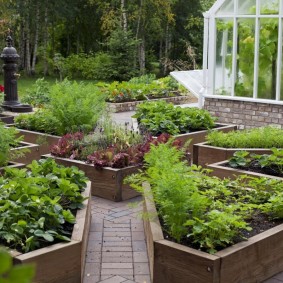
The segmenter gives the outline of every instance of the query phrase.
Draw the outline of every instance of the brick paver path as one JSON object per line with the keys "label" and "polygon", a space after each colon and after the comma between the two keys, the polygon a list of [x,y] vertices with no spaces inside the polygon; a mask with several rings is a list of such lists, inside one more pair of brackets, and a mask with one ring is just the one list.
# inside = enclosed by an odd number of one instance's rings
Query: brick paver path
{"label": "brick paver path", "polygon": [[109,283],[131,283],[135,282],[140,283],[150,283],[149,268],[144,233],[143,222],[140,216],[142,210],[141,197],[135,198],[131,200],[117,203],[96,197],[92,197],[92,216],[85,270],[84,283],[94,283],[98,282]]}

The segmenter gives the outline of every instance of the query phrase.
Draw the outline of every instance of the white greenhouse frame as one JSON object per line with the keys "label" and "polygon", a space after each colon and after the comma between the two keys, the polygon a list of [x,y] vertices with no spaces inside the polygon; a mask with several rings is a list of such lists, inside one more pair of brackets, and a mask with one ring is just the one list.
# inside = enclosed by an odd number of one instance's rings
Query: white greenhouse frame
{"label": "white greenhouse frame", "polygon": [[[283,88],[281,91],[282,65],[282,38],[283,28],[282,24],[283,20],[283,0],[279,0],[279,10],[278,14],[260,14],[261,0],[255,0],[256,9],[255,14],[239,14],[238,11],[240,0],[218,0],[208,12],[204,13],[204,35],[203,58],[203,91],[199,95],[199,99],[202,100],[202,96],[211,98],[226,99],[245,101],[259,102],[277,104],[283,104],[280,92],[283,93]],[[273,18],[278,19],[278,39],[276,67],[276,90],[275,99],[258,98],[258,85],[259,63],[259,44],[260,22],[262,18]],[[253,93],[252,97],[236,96],[235,93],[235,87],[237,67],[237,51],[238,29],[238,20],[242,18],[245,19],[251,18],[255,20],[254,56]],[[231,90],[230,95],[225,95],[215,94],[216,58],[217,31],[216,26],[216,19],[230,19],[233,23],[233,40],[232,38],[233,45],[231,53],[231,64],[232,64],[230,77],[231,83]],[[228,2],[232,7],[231,12],[221,12],[221,7]],[[223,55],[222,58],[226,56],[224,47],[221,51]],[[222,72],[225,68],[225,62],[222,62],[223,67]],[[225,33],[223,32],[223,39],[225,42]],[[244,4],[248,2],[243,1]]]}

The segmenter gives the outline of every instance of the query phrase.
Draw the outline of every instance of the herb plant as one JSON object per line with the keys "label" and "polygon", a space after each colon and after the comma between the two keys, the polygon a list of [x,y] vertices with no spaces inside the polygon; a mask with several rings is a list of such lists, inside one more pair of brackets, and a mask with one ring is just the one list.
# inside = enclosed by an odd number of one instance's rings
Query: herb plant
{"label": "herb plant", "polygon": [[[188,243],[192,246],[210,253],[214,253],[221,248],[232,244],[239,238],[245,239],[245,233],[252,232],[251,222],[259,214],[263,214],[272,219],[283,217],[283,208],[282,204],[283,184],[279,180],[263,178],[248,178],[241,176],[235,181],[208,176],[209,170],[203,169],[194,165],[190,167],[183,159],[183,152],[172,146],[170,142],[151,146],[151,150],[145,155],[145,172],[128,176],[127,181],[135,189],[146,195],[148,199],[156,203],[159,215],[162,221],[164,230],[176,241],[182,243]],[[149,182],[153,199],[148,195],[148,191],[144,190],[142,186],[143,182]]]}
{"label": "herb plant", "polygon": [[273,148],[271,147],[279,148],[283,148],[283,130],[275,127],[267,126],[269,127],[255,128],[235,131],[227,132],[226,133],[218,131],[213,131],[208,134],[206,138],[208,143],[213,146],[219,147],[230,148]]}
{"label": "herb plant", "polygon": [[69,132],[83,131],[88,132],[92,130],[95,126],[102,113],[105,108],[105,96],[100,92],[98,88],[90,84],[86,84],[74,82],[72,83],[66,80],[62,81],[64,82],[57,83],[50,88],[50,103],[44,108],[36,112],[32,115],[23,114],[16,117],[15,122],[16,126],[19,127],[34,130],[42,131],[49,134],[63,135]]}
{"label": "herb plant", "polygon": [[179,134],[193,131],[197,130],[210,129],[214,127],[216,118],[212,117],[208,111],[202,109],[194,108],[182,108],[178,106],[176,107],[171,103],[167,103],[164,101],[159,101],[155,102],[145,102],[138,105],[136,113],[133,117],[137,119],[142,130],[150,132],[153,135],[158,135],[162,133],[167,133],[171,135],[175,135]]}
{"label": "herb plant", "polygon": [[71,232],[65,228],[66,223],[75,224],[75,217],[72,211],[83,207],[83,203],[84,199],[81,192],[86,185],[87,178],[85,177],[83,172],[74,167],[65,167],[57,165],[54,160],[50,159],[44,159],[46,160],[34,161],[24,169],[6,168],[4,176],[0,178],[0,187],[1,191],[0,202],[0,210],[1,214],[0,227],[0,238],[7,246],[26,252],[45,246],[49,243],[61,241],[70,241]]}

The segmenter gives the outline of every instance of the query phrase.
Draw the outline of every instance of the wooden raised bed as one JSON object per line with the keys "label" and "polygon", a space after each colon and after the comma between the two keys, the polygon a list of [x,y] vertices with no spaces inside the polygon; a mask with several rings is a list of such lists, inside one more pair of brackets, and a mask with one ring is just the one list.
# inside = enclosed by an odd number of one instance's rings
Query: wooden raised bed
{"label": "wooden raised bed", "polygon": [[82,194],[87,198],[84,202],[84,208],[77,211],[76,220],[71,238],[71,242],[67,243],[60,243],[23,254],[16,252],[11,252],[15,263],[17,264],[32,263],[36,263],[36,274],[33,282],[40,283],[76,283],[83,282],[84,269],[90,223],[91,199],[90,191],[91,193],[91,185],[89,181],[87,187]]}
{"label": "wooden raised bed", "polygon": [[[56,144],[61,137],[59,136],[51,135],[39,132],[33,131],[17,128],[18,132],[19,130],[18,136],[24,136],[24,141],[29,143],[38,144],[39,146],[40,155],[45,154],[50,152],[50,147],[54,144]],[[13,126],[13,127],[16,125],[12,124],[10,125],[6,125],[10,127]]]}
{"label": "wooden raised bed", "polygon": [[16,162],[9,162],[7,166],[3,167],[0,167],[0,175],[3,174],[4,170],[4,168],[8,167],[9,168],[16,168],[20,169],[25,167],[25,164]]}
{"label": "wooden raised bed", "polygon": [[[121,112],[132,111],[136,110],[136,106],[139,104],[144,102],[144,100],[140,101],[135,101],[116,103],[108,102],[107,105],[108,109],[112,110],[111,111],[116,113]],[[197,99],[192,95],[178,95],[180,96],[168,97],[162,97],[154,99],[150,99],[150,101],[156,101],[163,100],[169,103],[170,102],[176,105],[191,103],[197,103]]]}
{"label": "wooden raised bed", "polygon": [[111,200],[116,202],[126,200],[140,195],[139,193],[132,189],[129,185],[123,184],[123,179],[127,176],[133,173],[137,173],[141,166],[132,166],[118,169],[109,167],[104,167],[101,169],[97,169],[92,165],[86,163],[82,161],[56,157],[50,154],[42,155],[43,158],[53,158],[59,164],[66,166],[75,166],[84,171],[86,175],[92,183],[92,195]]}
{"label": "wooden raised bed", "polygon": [[[210,130],[200,130],[202,131],[198,131],[177,135],[173,136],[180,140],[184,143],[190,139],[191,139],[188,150],[191,154],[191,158],[194,154],[194,152],[193,148],[194,144],[201,143],[205,141],[205,138]],[[237,126],[235,125],[231,125],[227,124],[217,123],[215,127],[211,130],[216,131],[228,132],[232,131],[237,130]],[[136,119],[132,117],[133,126],[135,130],[138,130],[138,124]]]}
{"label": "wooden raised bed", "polygon": [[226,164],[230,161],[226,160],[224,161],[223,161],[211,164],[210,164],[206,167],[213,170],[213,173],[212,171],[211,175],[216,176],[223,179],[224,178],[236,179],[238,176],[242,175],[246,175],[250,177],[254,177],[259,178],[263,177],[267,178],[271,178],[281,180],[283,180],[283,178],[265,174],[254,172],[243,170],[238,169],[224,166]]}
{"label": "wooden raised bed", "polygon": [[25,152],[24,156],[15,159],[12,161],[26,164],[33,162],[31,161],[40,159],[41,155],[40,147],[39,145],[26,142],[20,142],[20,146],[10,149],[13,151],[17,151],[23,149],[27,149],[30,151],[26,153]]}
{"label": "wooden raised bed", "polygon": [[[157,217],[144,222],[145,230],[149,258],[152,283],[252,283],[256,283],[261,282],[283,270],[283,224],[277,226],[253,237],[223,250],[213,255],[184,246],[164,239],[160,224]],[[144,207],[144,211],[150,215],[156,212],[156,208],[149,198],[145,198]],[[149,190],[149,186],[145,185],[147,190]]]}
{"label": "wooden raised bed", "polygon": [[204,142],[202,143],[198,143],[193,145],[193,163],[205,167],[210,164],[226,160],[233,156],[233,154],[237,151],[248,151],[252,153],[261,154],[267,154],[272,153],[271,150],[267,149],[259,148],[225,148],[212,146],[207,143],[208,142]]}

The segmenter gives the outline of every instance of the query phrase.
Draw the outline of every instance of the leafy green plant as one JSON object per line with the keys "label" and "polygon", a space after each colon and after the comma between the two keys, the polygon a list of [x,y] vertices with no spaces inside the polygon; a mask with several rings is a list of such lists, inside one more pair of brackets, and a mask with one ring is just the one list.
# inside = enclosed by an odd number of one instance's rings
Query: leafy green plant
{"label": "leafy green plant", "polygon": [[22,114],[15,118],[15,122],[16,126],[32,130],[36,130],[51,134],[63,135],[69,132],[83,131],[88,132],[92,130],[95,126],[102,113],[105,108],[105,96],[96,88],[93,85],[74,82],[72,83],[66,79],[63,82],[57,83],[50,88],[50,103],[43,109],[34,113],[33,115]]}
{"label": "leafy green plant", "polygon": [[12,160],[17,158],[23,156],[27,151],[23,149],[21,150],[10,150],[13,148],[19,146],[21,141],[23,140],[23,136],[19,137],[17,137],[18,131],[17,129],[13,127],[8,128],[7,129],[3,123],[0,123],[0,167],[2,167],[5,165],[7,165],[8,161],[12,161]]}
{"label": "leafy green plant", "polygon": [[[143,193],[149,201],[154,201],[163,224],[163,229],[176,241],[181,243],[189,241],[195,247],[214,254],[219,248],[228,246],[240,238],[245,239],[243,231],[251,231],[250,222],[259,214],[264,214],[272,219],[283,216],[282,201],[283,185],[280,180],[261,178],[249,178],[242,176],[235,180],[221,179],[207,175],[209,171],[196,166],[190,166],[183,161],[183,153],[176,148],[172,147],[170,142],[156,146],[152,145],[150,150],[145,156],[145,172],[128,176],[127,181],[135,189]],[[147,181],[151,187],[151,191],[144,190],[142,184]]]}
{"label": "leafy green plant", "polygon": [[35,83],[32,87],[32,88],[28,90],[21,100],[23,101],[21,102],[27,103],[33,106],[34,107],[42,107],[50,102],[50,87],[49,83],[44,80],[44,78],[39,78],[41,79],[37,79]]}
{"label": "leafy green plant", "polygon": [[7,246],[26,252],[45,246],[54,241],[70,241],[69,237],[71,233],[66,227],[66,223],[75,224],[75,217],[71,211],[82,208],[84,199],[81,193],[86,185],[87,178],[85,177],[83,172],[74,167],[65,167],[57,165],[54,160],[50,159],[44,159],[46,160],[34,161],[26,169],[6,168],[4,176],[0,178],[0,187],[1,191],[0,202],[0,210],[1,214],[0,227],[0,238]]}
{"label": "leafy green plant", "polygon": [[142,100],[146,100],[154,98],[167,97],[172,96],[176,96],[176,90],[179,95],[187,92],[182,88],[179,85],[172,77],[167,77],[159,79],[155,79],[155,76],[150,74],[139,77],[135,77],[128,81],[118,82],[116,81],[108,85],[103,85],[103,90],[107,95],[107,101],[112,102],[120,102]]}
{"label": "leafy green plant", "polygon": [[3,248],[0,248],[0,282],[5,283],[31,283],[35,273],[35,266],[32,264],[26,264],[13,266],[13,263],[11,255]]}
{"label": "leafy green plant", "polygon": [[213,146],[219,147],[230,148],[273,148],[271,147],[279,148],[283,148],[283,130],[275,127],[267,126],[269,127],[255,128],[235,131],[227,132],[226,133],[218,131],[213,131],[208,134],[206,138],[208,143]]}
{"label": "leafy green plant", "polygon": [[279,175],[282,174],[283,176],[283,150],[281,149],[273,148],[271,149],[272,153],[270,154],[251,154],[247,151],[243,151],[235,152],[233,156],[229,160],[229,166],[236,168],[243,167],[247,169],[250,168],[255,168],[268,169],[269,171]]}
{"label": "leafy green plant", "polygon": [[252,160],[248,158],[249,154],[249,152],[245,151],[238,151],[233,154],[233,155],[234,156],[229,159],[229,166],[230,166],[234,168],[241,167],[245,167],[249,165],[251,161]]}
{"label": "leafy green plant", "polygon": [[157,135],[163,133],[167,133],[173,135],[199,130],[206,129],[210,129],[214,127],[216,118],[211,116],[209,112],[205,110],[196,108],[182,108],[178,106],[176,107],[171,103],[167,103],[164,101],[159,101],[155,102],[144,102],[138,105],[136,113],[133,117],[137,119],[142,130],[147,131],[153,135]]}

